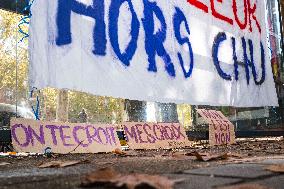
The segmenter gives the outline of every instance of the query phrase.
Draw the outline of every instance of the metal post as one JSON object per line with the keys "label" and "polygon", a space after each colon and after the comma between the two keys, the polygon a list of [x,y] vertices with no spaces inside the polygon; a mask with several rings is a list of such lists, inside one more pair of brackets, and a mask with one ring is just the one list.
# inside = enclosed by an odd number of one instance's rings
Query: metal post
{"label": "metal post", "polygon": [[[16,84],[15,95],[16,111],[16,117],[18,117],[18,36],[17,25],[16,27],[16,37],[15,35],[16,39],[16,49],[15,47],[16,53]],[[18,0],[14,0],[16,1],[16,14],[18,14],[18,5],[17,7],[18,3]]]}
{"label": "metal post", "polygon": [[[281,43],[281,49],[282,47],[281,56],[281,67],[280,76],[284,70],[283,66],[284,60],[284,55],[283,51],[284,49],[283,32],[283,17],[282,17],[284,13],[283,10],[284,12],[283,8],[284,8],[281,4],[279,0],[277,0],[279,13],[280,30],[281,40],[280,39]],[[282,125],[283,123],[283,110],[281,106],[281,104],[279,104],[280,108],[279,106],[281,121]],[[281,94],[281,91],[284,90],[283,87],[284,87],[282,84],[280,87],[280,93]],[[277,101],[282,102],[281,95],[280,95],[279,96],[280,99]],[[280,77],[280,82],[281,80],[281,75]]]}

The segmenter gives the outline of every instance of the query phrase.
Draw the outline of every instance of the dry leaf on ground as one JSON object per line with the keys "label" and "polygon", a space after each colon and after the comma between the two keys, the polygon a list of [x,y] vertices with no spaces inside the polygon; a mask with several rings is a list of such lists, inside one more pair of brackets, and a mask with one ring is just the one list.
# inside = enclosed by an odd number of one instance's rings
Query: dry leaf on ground
{"label": "dry leaf on ground", "polygon": [[172,158],[173,157],[180,158],[181,156],[181,158],[186,156],[186,153],[184,152],[178,152],[180,151],[171,153]]}
{"label": "dry leaf on ground", "polygon": [[10,165],[12,163],[6,162],[2,162],[1,161],[0,166]]}
{"label": "dry leaf on ground", "polygon": [[241,154],[229,152],[227,155],[230,157],[236,158],[239,159],[244,159],[242,158],[246,157],[248,156],[245,154]]}
{"label": "dry leaf on ground", "polygon": [[111,152],[118,155],[126,155],[126,153],[120,149],[118,148],[117,148]]}
{"label": "dry leaf on ground", "polygon": [[195,157],[189,156],[188,156],[186,152],[173,152],[171,155],[171,157],[179,159],[192,159]]}
{"label": "dry leaf on ground", "polygon": [[42,163],[37,167],[42,168],[59,168],[66,167],[74,165],[85,162],[87,161],[50,161],[52,162]]}
{"label": "dry leaf on ground", "polygon": [[278,164],[276,165],[272,165],[265,168],[265,169],[270,171],[273,172],[280,173],[284,173],[284,164]]}
{"label": "dry leaf on ground", "polygon": [[114,169],[110,168],[104,168],[92,173],[88,174],[81,179],[82,186],[88,187],[91,186],[102,186],[114,188],[122,188],[133,189],[139,186],[141,188],[167,189],[172,189],[174,185],[177,181],[171,180],[170,180],[166,177],[156,175],[140,174],[135,173],[133,174],[124,175],[117,173]]}
{"label": "dry leaf on ground", "polygon": [[117,155],[124,156],[138,156],[138,153],[132,150],[130,151],[122,151],[121,149],[117,148],[111,152]]}
{"label": "dry leaf on ground", "polygon": [[141,188],[145,188],[164,189],[172,189],[176,181],[170,180],[166,177],[161,176],[157,175],[137,174],[129,174],[131,175],[127,175],[123,176],[118,180],[117,185],[119,187],[127,186],[125,187],[129,189],[134,189],[139,186]]}
{"label": "dry leaf on ground", "polygon": [[258,184],[250,183],[252,184],[241,184],[229,186],[221,187],[216,188],[218,189],[269,189],[271,188]]}
{"label": "dry leaf on ground", "polygon": [[203,157],[201,157],[203,156],[199,154],[201,153],[199,153],[195,151],[195,152],[188,153],[187,155],[191,155],[196,157],[196,159],[200,161],[204,161]]}
{"label": "dry leaf on ground", "polygon": [[227,160],[228,158],[228,156],[226,152],[225,154],[221,154],[213,155],[206,156],[203,158],[205,162],[206,161],[221,160]]}
{"label": "dry leaf on ground", "polygon": [[195,151],[195,152],[188,153],[187,155],[190,155],[195,156],[198,161],[206,161],[204,162],[208,161],[219,160],[224,160],[228,159],[228,155],[227,153],[223,154],[216,154],[212,155],[208,154],[205,156],[204,156],[199,153]]}
{"label": "dry leaf on ground", "polygon": [[82,177],[81,182],[82,186],[92,186],[101,185],[105,185],[112,180],[119,178],[121,175],[118,173],[112,168],[103,168],[91,173],[87,174],[86,176]]}

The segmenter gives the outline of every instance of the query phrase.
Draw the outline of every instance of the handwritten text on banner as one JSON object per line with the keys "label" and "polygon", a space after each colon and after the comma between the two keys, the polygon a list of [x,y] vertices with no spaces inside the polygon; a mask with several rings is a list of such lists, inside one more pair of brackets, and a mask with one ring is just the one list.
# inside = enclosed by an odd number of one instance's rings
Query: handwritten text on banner
{"label": "handwritten text on banner", "polygon": [[52,152],[65,154],[70,152],[75,153],[87,153],[110,152],[117,148],[120,148],[120,143],[117,136],[115,127],[112,125],[95,124],[97,125],[76,124],[66,123],[46,122],[23,119],[12,119],[11,124],[12,143],[16,151],[22,152],[26,152],[43,153],[47,147],[51,148]]}
{"label": "handwritten text on banner", "polygon": [[197,109],[197,111],[206,121],[209,125],[209,141],[210,145],[215,145],[234,144],[235,142],[235,133],[234,126],[220,111],[212,110],[201,109]]}
{"label": "handwritten text on banner", "polygon": [[37,0],[33,3],[30,30],[30,85],[38,88],[51,87],[72,89],[91,93],[97,95],[117,97],[138,100],[196,104],[238,106],[274,106],[278,104],[270,63],[267,39],[265,0],[228,0],[224,1],[210,0],[51,0]]}
{"label": "handwritten text on banner", "polygon": [[190,145],[187,136],[183,127],[178,123],[137,123],[127,122],[123,124],[124,132],[130,149],[154,149],[165,148],[163,149],[174,148],[185,147]]}

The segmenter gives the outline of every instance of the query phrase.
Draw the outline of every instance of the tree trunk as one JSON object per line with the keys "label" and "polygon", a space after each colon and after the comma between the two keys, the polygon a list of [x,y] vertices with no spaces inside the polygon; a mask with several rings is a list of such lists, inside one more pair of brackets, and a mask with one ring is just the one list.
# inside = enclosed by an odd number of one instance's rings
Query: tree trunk
{"label": "tree trunk", "polygon": [[69,101],[68,94],[68,90],[59,90],[57,98],[57,103],[56,116],[56,120],[62,122],[68,122],[68,111]]}
{"label": "tree trunk", "polygon": [[147,103],[143,101],[131,100],[125,100],[125,108],[124,108],[128,115],[128,121],[137,122],[145,122],[147,119],[146,113]]}

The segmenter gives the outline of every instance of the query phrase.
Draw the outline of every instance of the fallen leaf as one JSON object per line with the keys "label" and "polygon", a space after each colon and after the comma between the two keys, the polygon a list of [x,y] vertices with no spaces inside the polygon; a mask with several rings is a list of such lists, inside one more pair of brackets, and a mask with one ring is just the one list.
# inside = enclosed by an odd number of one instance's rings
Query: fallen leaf
{"label": "fallen leaf", "polygon": [[47,168],[56,167],[60,167],[60,163],[62,162],[56,161],[50,161],[52,162],[42,163],[37,167],[42,168]]}
{"label": "fallen leaf", "polygon": [[165,189],[172,189],[174,185],[174,184],[179,181],[171,180],[170,180],[166,177],[157,175],[139,174],[135,173],[133,174],[123,175],[119,173],[118,173],[112,168],[104,168],[89,174],[88,174],[81,179],[81,184],[83,187],[98,186],[103,186],[113,188],[121,188],[134,189],[138,187],[141,188]]}
{"label": "fallen leaf", "polygon": [[221,187],[216,188],[218,189],[271,189],[267,187],[259,184],[255,184],[253,183],[251,184],[241,184],[229,186]]}
{"label": "fallen leaf", "polygon": [[195,156],[198,161],[204,161],[203,157],[197,152],[195,151],[196,152],[192,152],[189,154],[187,155],[191,155]]}
{"label": "fallen leaf", "polygon": [[111,152],[118,155],[126,155],[126,153],[121,150],[122,149],[117,148]]}
{"label": "fallen leaf", "polygon": [[52,162],[43,163],[38,166],[40,168],[59,168],[75,165],[83,162],[85,161],[50,161]]}
{"label": "fallen leaf", "polygon": [[81,163],[81,161],[65,161],[67,162],[62,162],[59,167],[66,167],[74,165]]}
{"label": "fallen leaf", "polygon": [[192,159],[192,160],[195,158],[193,157],[190,155],[187,154],[189,153],[184,152],[173,152],[171,155],[171,157],[179,159]]}
{"label": "fallen leaf", "polygon": [[228,155],[227,153],[223,154],[219,154],[211,155],[207,154],[206,156],[203,156],[199,153],[195,151],[195,152],[188,153],[188,155],[192,155],[195,156],[198,161],[206,161],[204,162],[208,161],[219,160],[224,160],[228,159]]}
{"label": "fallen leaf", "polygon": [[170,180],[166,177],[157,175],[139,174],[135,173],[137,174],[132,174],[123,176],[117,180],[117,182],[116,186],[120,188],[123,187],[125,187],[129,189],[134,189],[139,187],[140,188],[144,188],[163,189],[172,189],[176,181],[172,180]]}
{"label": "fallen leaf", "polygon": [[111,152],[117,155],[124,156],[138,156],[138,153],[133,150],[127,151],[122,151],[121,149],[117,148],[113,151]]}
{"label": "fallen leaf", "polygon": [[174,152],[170,155],[173,157],[178,158],[182,158],[187,157],[185,152]]}
{"label": "fallen leaf", "polygon": [[11,163],[6,162],[2,162],[1,161],[0,166],[10,165]]}
{"label": "fallen leaf", "polygon": [[265,169],[270,171],[273,172],[280,173],[284,173],[284,164],[279,164],[277,165],[272,165],[265,168]]}
{"label": "fallen leaf", "polygon": [[228,157],[227,153],[223,153],[225,154],[220,154],[207,156],[203,158],[205,161],[221,160],[227,160],[228,158]]}
{"label": "fallen leaf", "polygon": [[229,152],[231,153],[226,154],[230,157],[237,158],[238,159],[242,159],[247,156],[248,155],[246,155],[235,153]]}
{"label": "fallen leaf", "polygon": [[86,187],[100,185],[106,185],[113,180],[120,177],[120,174],[116,172],[113,168],[103,168],[91,173],[87,174],[86,176],[82,177],[81,181],[81,185]]}

